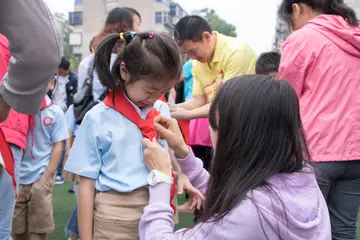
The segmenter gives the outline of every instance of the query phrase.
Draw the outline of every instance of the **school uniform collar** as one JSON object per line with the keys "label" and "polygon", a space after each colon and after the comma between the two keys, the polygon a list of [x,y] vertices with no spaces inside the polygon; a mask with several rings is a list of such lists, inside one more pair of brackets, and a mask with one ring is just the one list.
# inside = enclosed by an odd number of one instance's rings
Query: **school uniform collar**
{"label": "school uniform collar", "polygon": [[48,95],[45,95],[44,99],[41,105],[40,110],[43,110],[48,107],[52,105],[52,101]]}

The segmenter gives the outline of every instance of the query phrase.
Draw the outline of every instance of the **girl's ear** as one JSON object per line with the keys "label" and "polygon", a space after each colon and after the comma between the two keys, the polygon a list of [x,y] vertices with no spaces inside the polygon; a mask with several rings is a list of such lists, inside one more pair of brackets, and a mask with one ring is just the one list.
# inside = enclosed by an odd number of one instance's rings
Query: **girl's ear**
{"label": "girl's ear", "polygon": [[122,79],[126,82],[130,81],[130,75],[126,69],[125,64],[126,63],[122,62],[120,64],[120,74]]}

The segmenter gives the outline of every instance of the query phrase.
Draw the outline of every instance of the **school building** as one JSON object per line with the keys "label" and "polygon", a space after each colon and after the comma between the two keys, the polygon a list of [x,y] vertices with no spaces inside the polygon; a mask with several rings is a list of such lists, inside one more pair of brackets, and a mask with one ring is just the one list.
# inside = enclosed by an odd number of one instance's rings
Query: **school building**
{"label": "school building", "polygon": [[96,35],[102,27],[109,12],[116,7],[130,7],[135,9],[140,13],[142,20],[141,28],[145,31],[150,30],[157,32],[173,34],[174,26],[178,20],[187,14],[181,6],[172,0],[75,0],[74,12],[69,12],[69,22],[73,27],[73,32],[70,36],[70,44],[74,47],[73,52],[75,58],[82,59],[88,55],[89,55],[89,43],[92,37]]}

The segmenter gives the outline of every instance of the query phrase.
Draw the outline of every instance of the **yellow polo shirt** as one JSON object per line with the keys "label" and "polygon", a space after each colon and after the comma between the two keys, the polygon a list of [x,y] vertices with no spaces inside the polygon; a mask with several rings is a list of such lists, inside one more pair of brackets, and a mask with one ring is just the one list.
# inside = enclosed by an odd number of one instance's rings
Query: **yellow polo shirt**
{"label": "yellow polo shirt", "polygon": [[255,66],[257,58],[256,55],[250,46],[246,43],[236,38],[226,36],[216,32],[212,32],[216,35],[217,39],[215,51],[213,59],[210,65],[207,63],[202,63],[194,60],[193,65],[193,76],[194,80],[193,91],[193,95],[206,95],[209,102],[212,102],[218,88],[223,83],[228,80],[241,75],[250,74],[255,74]]}

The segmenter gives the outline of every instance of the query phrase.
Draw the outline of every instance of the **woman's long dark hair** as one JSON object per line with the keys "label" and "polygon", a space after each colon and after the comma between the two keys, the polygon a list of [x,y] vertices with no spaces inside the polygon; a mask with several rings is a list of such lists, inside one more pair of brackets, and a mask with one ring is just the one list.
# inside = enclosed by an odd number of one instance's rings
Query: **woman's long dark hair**
{"label": "woman's long dark hair", "polygon": [[293,10],[292,7],[293,4],[298,4],[302,3],[307,5],[311,7],[311,8],[324,14],[339,15],[343,17],[350,25],[355,26],[359,26],[359,21],[354,10],[345,4],[343,0],[283,0],[279,8],[278,13],[280,18],[290,24],[291,24],[291,15]]}
{"label": "woman's long dark hair", "polygon": [[301,171],[305,162],[310,160],[300,117],[298,99],[294,90],[287,82],[273,79],[264,75],[248,75],[235,78],[227,82],[221,87],[212,104],[209,117],[210,125],[217,133],[217,139],[215,153],[212,165],[206,200],[199,217],[200,222],[220,220],[242,201],[250,190],[267,185],[266,181],[272,176],[278,173],[291,173]]}

